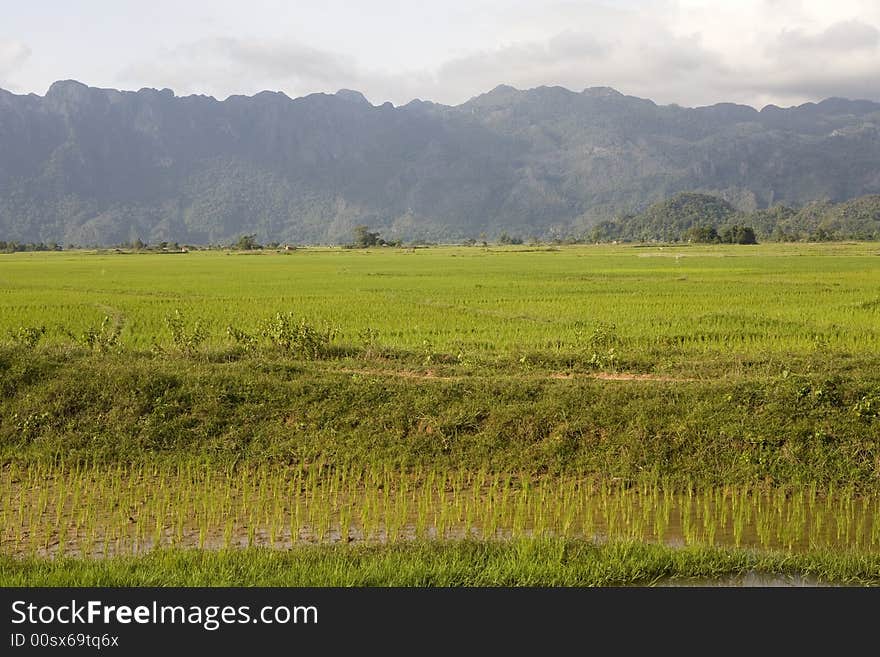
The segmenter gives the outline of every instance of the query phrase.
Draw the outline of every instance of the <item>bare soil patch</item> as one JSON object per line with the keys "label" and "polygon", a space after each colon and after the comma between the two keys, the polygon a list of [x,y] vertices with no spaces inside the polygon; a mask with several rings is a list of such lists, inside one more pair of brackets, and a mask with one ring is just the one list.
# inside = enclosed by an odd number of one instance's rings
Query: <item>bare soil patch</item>
{"label": "bare soil patch", "polygon": [[[559,380],[569,380],[579,378],[586,378],[607,381],[640,381],[663,382],[691,382],[697,379],[645,373],[607,372],[583,373],[569,373],[557,372],[546,374],[547,378]],[[348,369],[336,370],[342,373],[370,376],[390,376],[409,379],[424,380],[451,381],[465,380],[471,378],[477,378],[472,376],[440,376],[433,369],[421,370],[393,370],[371,369]]]}
{"label": "bare soil patch", "polygon": [[613,373],[605,372],[598,372],[589,374],[554,373],[550,375],[550,378],[560,379],[589,378],[607,381],[643,381],[666,382],[691,382],[697,380],[692,378],[676,377],[666,375],[630,373],[620,372]]}

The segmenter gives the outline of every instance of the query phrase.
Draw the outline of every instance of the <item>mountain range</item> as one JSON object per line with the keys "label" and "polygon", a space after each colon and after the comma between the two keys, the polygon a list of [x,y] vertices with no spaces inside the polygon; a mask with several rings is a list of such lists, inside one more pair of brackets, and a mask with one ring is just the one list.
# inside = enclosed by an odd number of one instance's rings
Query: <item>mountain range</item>
{"label": "mountain range", "polygon": [[53,83],[44,96],[0,91],[0,239],[100,245],[138,240],[207,244],[228,243],[243,234],[255,234],[258,240],[300,243],[350,242],[354,226],[365,225],[388,239],[443,241],[510,234],[548,238],[582,235],[601,222],[635,214],[684,190],[718,196],[738,211],[751,212],[780,204],[797,207],[816,201],[838,202],[880,192],[880,103],[833,98],[786,109],[770,105],[760,109],[727,103],[695,108],[658,104],[601,86],[577,92],[556,86],[519,90],[503,85],[454,107],[416,99],[402,106],[372,105],[360,92],[347,90],[292,99],[278,91],[218,99],[199,95],[178,97],[170,90],[142,89],[137,92],[95,88],[70,80]]}

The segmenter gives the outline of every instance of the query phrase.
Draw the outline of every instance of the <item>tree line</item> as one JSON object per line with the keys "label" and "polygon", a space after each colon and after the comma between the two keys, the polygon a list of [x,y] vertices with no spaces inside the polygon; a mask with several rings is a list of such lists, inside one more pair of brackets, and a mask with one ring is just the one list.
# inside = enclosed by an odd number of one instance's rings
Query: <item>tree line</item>
{"label": "tree line", "polygon": [[791,241],[880,240],[880,195],[867,195],[843,202],[818,201],[796,208],[781,204],[764,209],[745,211],[738,210],[726,200],[714,195],[690,192],[684,192],[654,204],[638,214],[625,214],[611,220],[601,221],[586,231],[586,242],[646,242],[655,241],[750,244],[760,241]]}

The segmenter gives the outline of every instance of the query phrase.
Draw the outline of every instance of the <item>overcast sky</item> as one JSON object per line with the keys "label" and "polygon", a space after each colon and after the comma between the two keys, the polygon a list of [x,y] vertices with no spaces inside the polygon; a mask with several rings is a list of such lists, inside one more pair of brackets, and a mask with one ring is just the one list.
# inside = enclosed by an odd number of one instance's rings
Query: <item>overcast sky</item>
{"label": "overcast sky", "polygon": [[577,91],[590,86],[611,86],[624,93],[692,107],[729,100],[761,107],[769,103],[787,106],[834,96],[880,100],[880,0],[598,0],[586,2],[499,0],[364,0],[359,2],[255,0],[0,0],[0,87],[19,93],[44,93],[53,80],[73,78],[94,86],[129,89],[170,87],[179,95],[203,93],[222,99],[232,94],[252,94],[265,89],[283,91],[292,97],[347,88],[359,89],[374,103],[404,104],[415,97],[454,105],[503,83],[522,88],[558,84]]}

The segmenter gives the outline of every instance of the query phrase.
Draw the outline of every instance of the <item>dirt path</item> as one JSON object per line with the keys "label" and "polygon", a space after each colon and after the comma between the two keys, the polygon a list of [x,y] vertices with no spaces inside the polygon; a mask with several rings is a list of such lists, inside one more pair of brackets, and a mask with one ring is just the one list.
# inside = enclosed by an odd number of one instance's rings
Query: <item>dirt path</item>
{"label": "dirt path", "polygon": [[586,373],[582,374],[562,373],[549,374],[549,378],[560,379],[589,378],[606,381],[643,381],[666,382],[692,382],[697,380],[692,378],[675,377],[664,375],[630,373],[620,372],[616,373],[602,372],[597,372],[592,374]]}
{"label": "dirt path", "polygon": [[[651,374],[598,372],[594,373],[550,373],[545,375],[546,378],[558,380],[591,379],[606,381],[642,381],[679,383],[696,381],[698,379]],[[386,376],[419,380],[454,381],[461,381],[480,377],[480,375],[474,376],[439,376],[432,368],[423,371],[403,370],[355,369],[342,369],[334,371],[349,374],[357,374],[367,376]]]}
{"label": "dirt path", "polygon": [[435,371],[430,369],[422,371],[402,370],[355,369],[340,369],[334,371],[350,374],[356,374],[368,376],[391,376],[410,379],[447,381],[464,380],[473,377],[457,376],[438,376]]}

